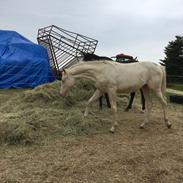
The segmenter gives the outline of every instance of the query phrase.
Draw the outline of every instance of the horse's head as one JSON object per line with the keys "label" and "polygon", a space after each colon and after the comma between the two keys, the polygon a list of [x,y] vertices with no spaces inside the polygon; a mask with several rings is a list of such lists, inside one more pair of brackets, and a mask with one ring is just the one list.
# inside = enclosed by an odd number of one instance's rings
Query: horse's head
{"label": "horse's head", "polygon": [[75,81],[74,77],[68,73],[65,69],[63,69],[62,74],[61,84],[60,93],[63,97],[66,96],[71,87],[74,85]]}

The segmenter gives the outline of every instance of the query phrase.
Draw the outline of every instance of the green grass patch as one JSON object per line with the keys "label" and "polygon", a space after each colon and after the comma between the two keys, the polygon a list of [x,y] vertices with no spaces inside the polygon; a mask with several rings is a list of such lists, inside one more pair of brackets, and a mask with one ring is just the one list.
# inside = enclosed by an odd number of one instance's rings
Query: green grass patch
{"label": "green grass patch", "polygon": [[183,84],[168,84],[168,88],[169,88],[177,90],[183,91]]}

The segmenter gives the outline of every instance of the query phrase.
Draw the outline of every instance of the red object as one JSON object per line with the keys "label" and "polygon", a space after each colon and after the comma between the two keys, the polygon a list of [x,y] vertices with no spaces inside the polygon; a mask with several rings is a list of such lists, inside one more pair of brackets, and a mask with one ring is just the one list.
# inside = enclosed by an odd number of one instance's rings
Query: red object
{"label": "red object", "polygon": [[129,55],[122,54],[118,54],[117,56],[116,54],[116,58],[124,58],[133,59],[133,57]]}

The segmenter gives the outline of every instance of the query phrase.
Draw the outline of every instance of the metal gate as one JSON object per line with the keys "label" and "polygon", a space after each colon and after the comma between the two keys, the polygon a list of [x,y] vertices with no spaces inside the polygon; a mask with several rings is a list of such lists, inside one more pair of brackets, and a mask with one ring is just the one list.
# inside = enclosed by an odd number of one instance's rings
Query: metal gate
{"label": "metal gate", "polygon": [[74,64],[77,63],[77,58],[83,54],[84,53],[94,53],[98,42],[97,40],[90,38],[86,36],[63,29],[54,25],[50,25],[52,26],[45,27],[38,30],[38,34],[37,39],[38,43],[46,48],[48,51],[49,58],[50,64],[55,74],[58,76],[60,72],[61,68],[65,68],[69,67]]}

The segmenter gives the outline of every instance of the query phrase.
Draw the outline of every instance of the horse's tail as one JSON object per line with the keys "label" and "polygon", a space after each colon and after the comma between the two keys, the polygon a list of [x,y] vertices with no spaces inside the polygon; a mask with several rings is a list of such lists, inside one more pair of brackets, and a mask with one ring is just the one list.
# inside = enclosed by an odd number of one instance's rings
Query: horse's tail
{"label": "horse's tail", "polygon": [[165,99],[166,99],[166,73],[165,68],[166,67],[162,66],[161,67],[163,74],[162,82],[161,87],[162,93]]}

